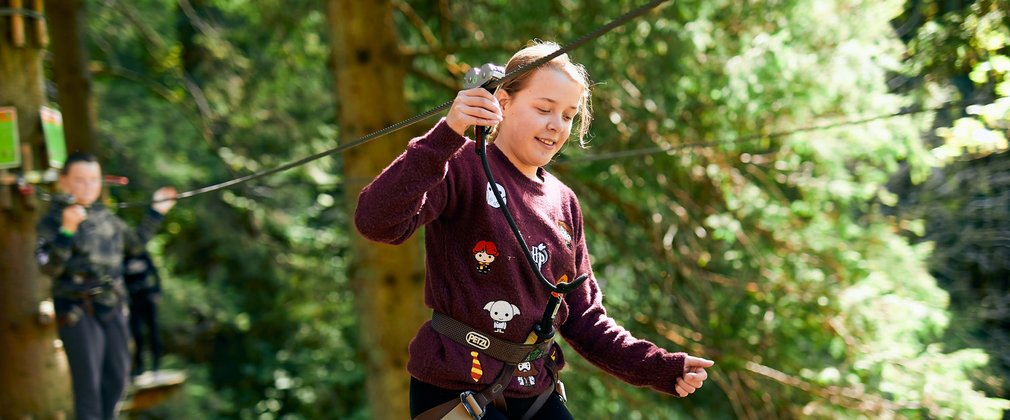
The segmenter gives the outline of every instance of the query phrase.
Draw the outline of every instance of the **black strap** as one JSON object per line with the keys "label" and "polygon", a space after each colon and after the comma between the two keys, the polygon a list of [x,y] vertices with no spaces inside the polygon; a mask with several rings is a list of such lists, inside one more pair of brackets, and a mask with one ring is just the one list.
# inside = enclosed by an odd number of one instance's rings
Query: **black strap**
{"label": "black strap", "polygon": [[522,418],[522,420],[529,420],[540,410],[554,392],[560,383],[559,370],[554,360],[550,358],[546,358],[544,362],[544,367],[547,368],[553,383],[553,385],[548,387],[545,391],[540,394],[526,412]]}
{"label": "black strap", "polygon": [[456,342],[487,355],[493,358],[513,365],[525,362],[530,362],[542,358],[547,355],[554,340],[550,340],[536,344],[519,344],[496,338],[437,311],[433,313],[431,324],[433,329]]}
{"label": "black strap", "polygon": [[555,392],[554,387],[548,387],[545,391],[540,394],[526,412],[522,418],[522,420],[530,420],[543,406],[547,401],[551,395]]}

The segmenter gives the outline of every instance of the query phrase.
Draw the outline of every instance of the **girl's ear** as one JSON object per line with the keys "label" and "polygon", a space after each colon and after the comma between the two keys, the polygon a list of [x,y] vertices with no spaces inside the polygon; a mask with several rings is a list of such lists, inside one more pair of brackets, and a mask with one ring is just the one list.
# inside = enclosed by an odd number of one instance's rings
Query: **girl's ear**
{"label": "girl's ear", "polygon": [[497,89],[495,93],[495,97],[499,100],[499,104],[503,112],[504,112],[506,108],[509,104],[510,99],[510,95],[503,89]]}

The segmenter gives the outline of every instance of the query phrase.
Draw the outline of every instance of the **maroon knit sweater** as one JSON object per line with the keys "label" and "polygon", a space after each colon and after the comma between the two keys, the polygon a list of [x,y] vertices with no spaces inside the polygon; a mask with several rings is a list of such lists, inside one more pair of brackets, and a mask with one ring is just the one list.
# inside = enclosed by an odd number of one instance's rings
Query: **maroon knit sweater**
{"label": "maroon knit sweater", "polygon": [[[426,270],[425,301],[428,306],[484,332],[512,342],[523,342],[543,313],[550,293],[535,278],[492,194],[475,151],[476,143],[457,134],[442,120],[426,134],[411,141],[407,149],[361,192],[354,219],[360,233],[371,240],[393,244],[401,243],[425,225]],[[633,385],[647,386],[675,396],[675,380],[683,375],[684,353],[671,353],[647,341],[635,338],[605,313],[600,288],[592,273],[584,236],[582,214],[575,194],[556,178],[541,168],[537,170],[542,182],[533,181],[521,173],[496,146],[490,144],[487,155],[497,182],[503,187],[506,202],[546,278],[556,283],[560,279],[573,280],[583,273],[590,276],[582,287],[566,295],[557,316],[558,330],[571,346],[593,364]],[[503,363],[467,348],[435,332],[427,322],[420,329],[409,346],[408,372],[417,379],[443,388],[479,390],[491,383],[503,367]],[[542,358],[529,366],[522,366],[504,393],[509,398],[535,397],[551,383]],[[560,366],[565,363],[557,344],[551,353]]]}

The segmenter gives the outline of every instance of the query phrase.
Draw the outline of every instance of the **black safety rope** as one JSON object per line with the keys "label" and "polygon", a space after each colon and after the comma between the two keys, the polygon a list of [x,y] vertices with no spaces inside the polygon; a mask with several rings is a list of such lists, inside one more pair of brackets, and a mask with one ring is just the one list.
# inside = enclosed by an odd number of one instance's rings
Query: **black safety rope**
{"label": "black safety rope", "polygon": [[[541,320],[533,327],[540,343],[552,338],[554,334],[553,325],[562,295],[576,289],[589,277],[583,273],[574,282],[553,284],[542,274],[500,191],[489,164],[486,150],[489,127],[483,126],[475,126],[476,152],[480,158],[484,173],[489,183],[489,188],[497,203],[499,209],[506,219],[512,232],[525,256],[531,270],[543,285],[550,290],[551,294]],[[741,139],[733,143],[756,139],[789,135],[807,131],[823,130],[848,125],[864,124],[869,122],[930,111],[937,111],[958,106],[965,106],[964,102],[949,103],[944,106],[930,109],[915,107],[903,110],[897,113],[837,123],[825,124]],[[467,77],[468,87],[482,86],[493,92],[492,86],[501,85],[501,79],[497,79],[495,65],[489,64],[470,71]],[[676,148],[682,148],[689,145],[679,145],[674,147],[646,149],[638,153],[645,154],[668,152]],[[624,152],[618,152],[608,158],[635,156]]]}
{"label": "black safety rope", "polygon": [[[554,284],[544,277],[529,249],[511,213],[508,209],[505,201],[500,192],[488,162],[486,150],[486,137],[488,133],[488,127],[482,126],[475,126],[475,135],[477,144],[475,149],[480,158],[484,171],[489,183],[489,187],[508,223],[524,254],[531,269],[543,285],[554,293],[565,294],[578,287],[589,277],[584,274],[579,276],[575,281],[571,282]],[[552,336],[552,322],[542,327],[538,323],[537,327],[544,328],[543,333],[547,334],[549,330]],[[538,336],[542,333],[538,330]],[[545,313],[545,322],[547,317]]]}
{"label": "black safety rope", "polygon": [[[280,166],[247,175],[227,181],[178,194],[175,199],[184,199],[227,188],[303,165],[321,158],[335,154],[397,131],[438,114],[452,106],[452,101],[448,101],[434,108],[377,131],[365,135],[350,142]],[[516,78],[555,58],[583,45],[643,14],[669,0],[654,0],[629,12],[567,44],[552,53],[526,65],[507,73],[499,80],[488,87],[493,89],[502,83]],[[153,201],[129,202],[116,204],[118,208],[122,208],[151,205]]]}

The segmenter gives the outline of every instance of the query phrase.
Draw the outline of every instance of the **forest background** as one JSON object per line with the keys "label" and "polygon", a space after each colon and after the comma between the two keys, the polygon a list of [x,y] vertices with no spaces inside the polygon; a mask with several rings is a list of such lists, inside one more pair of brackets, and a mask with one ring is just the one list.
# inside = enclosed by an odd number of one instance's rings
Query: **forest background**
{"label": "forest background", "polygon": [[[571,53],[596,81],[591,142],[585,150],[571,144],[548,169],[577,191],[586,217],[587,238],[609,313],[638,337],[717,361],[707,386],[688,399],[669,398],[624,384],[573,355],[564,377],[576,418],[1006,418],[1010,391],[1010,165],[1006,136],[1010,122],[1010,1],[676,0]],[[532,38],[568,42],[639,4],[627,1],[507,1],[103,0],[48,7],[53,41],[42,56],[47,102],[83,124],[77,132],[68,120],[68,141],[103,158],[107,173],[129,177],[129,187],[110,187],[113,202],[143,201],[160,184],[190,189],[273,167],[338,145],[451,99],[469,66],[502,62]],[[186,370],[189,381],[175,397],[135,418],[401,418],[405,415],[406,343],[427,314],[422,301],[423,260],[417,240],[398,248],[369,244],[358,236],[349,219],[357,192],[415,136],[437,121],[433,118],[394,136],[232,189],[180,201],[151,247],[164,277],[161,319],[168,352],[162,367]],[[66,59],[72,55],[88,88],[73,109]],[[71,17],[68,26],[53,28],[59,12]],[[125,208],[122,217],[136,220],[141,211]]]}

